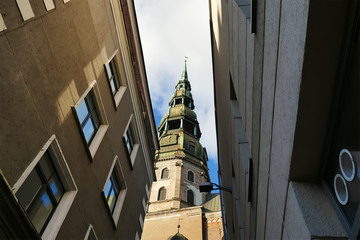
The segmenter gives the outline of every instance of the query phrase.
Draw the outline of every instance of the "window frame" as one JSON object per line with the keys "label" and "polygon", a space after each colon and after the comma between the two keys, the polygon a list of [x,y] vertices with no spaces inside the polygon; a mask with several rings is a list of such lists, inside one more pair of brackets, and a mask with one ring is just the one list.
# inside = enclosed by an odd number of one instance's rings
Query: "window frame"
{"label": "window frame", "polygon": [[[125,82],[126,77],[124,72],[123,61],[122,63],[121,58],[118,48],[104,65],[104,69],[109,87],[110,93],[112,97],[115,109],[116,110],[117,110],[121,100],[126,90],[126,80]],[[108,67],[110,68],[112,60],[114,62],[115,70],[116,71],[119,83],[119,86],[114,93],[112,90],[111,83],[111,80],[108,71]]]}
{"label": "window frame", "polygon": [[96,240],[98,240],[98,238],[92,225],[93,224],[89,224],[89,226],[85,235],[84,240],[89,240],[90,235],[92,232]]}
{"label": "window frame", "polygon": [[[12,188],[15,195],[35,168],[45,153],[48,152],[51,157],[52,162],[63,186],[64,192],[55,210],[49,219],[41,234],[42,239],[47,239],[51,240],[55,239],[61,226],[65,219],[75,199],[78,189],[69,168],[55,135],[52,135],[50,138],[41,149],[34,159],[26,169]],[[30,223],[32,221],[29,219]]]}
{"label": "window frame", "polygon": [[[114,225],[114,226],[116,230],[117,226],[121,212],[125,199],[127,191],[127,185],[125,179],[120,162],[118,156],[115,156],[113,163],[111,167],[108,175],[105,182],[102,192],[103,199],[107,209],[107,211],[111,216],[112,221]],[[119,181],[118,183],[120,187],[120,191],[116,201],[115,204],[113,211],[112,212],[108,204],[105,193],[107,185],[110,180],[111,176],[114,171],[116,171],[117,179]]]}
{"label": "window frame", "polygon": [[[193,171],[189,170],[187,173],[187,181],[194,183],[195,183],[195,175]],[[192,174],[192,180],[190,179],[189,178],[189,174]]]}
{"label": "window frame", "polygon": [[[186,202],[190,204],[195,205],[195,196],[194,191],[193,191],[190,189],[189,188],[186,192]],[[189,192],[193,193],[192,194],[192,202],[189,202]]]}
{"label": "window frame", "polygon": [[[73,114],[79,129],[80,134],[86,149],[88,155],[91,161],[92,161],[107,131],[109,126],[102,101],[100,95],[96,80],[94,80],[85,91],[83,95],[79,99],[76,104],[72,108]],[[87,141],[78,115],[76,110],[85,99],[89,95],[87,94],[91,94],[93,103],[97,112],[98,117],[99,121],[99,126],[89,142]]]}
{"label": "window frame", "polygon": [[[157,201],[163,201],[167,200],[167,189],[163,186],[160,188],[159,188],[158,192]],[[163,190],[165,191],[164,195],[164,199],[160,199],[162,189]]]}
{"label": "window frame", "polygon": [[[52,205],[52,208],[45,220],[41,228],[38,233],[41,235],[45,230],[48,223],[59,205],[61,199],[65,192],[65,190],[55,167],[53,163],[53,158],[48,150],[46,150],[38,162],[28,176],[24,182],[24,184],[31,174],[35,173],[38,178],[40,182],[39,187],[35,194],[36,195],[32,195],[32,199],[30,200],[29,205],[27,209],[24,208],[27,206],[22,206],[26,213],[29,215],[29,211],[33,210],[35,205],[40,202],[45,193],[48,197],[48,199]],[[62,193],[58,201],[50,185],[51,178],[55,177],[60,181],[58,187],[62,187],[61,188]],[[40,163],[45,155],[49,155],[47,159],[53,167],[51,174],[47,177],[43,167],[42,167]],[[16,195],[19,201],[20,205],[22,205],[19,195]],[[23,184],[18,190],[17,193],[22,189]]]}
{"label": "window frame", "polygon": [[[169,179],[170,177],[170,172],[169,168],[166,167],[162,169],[161,174],[161,179]],[[167,177],[164,177],[164,171],[167,170]]]}
{"label": "window frame", "polygon": [[[123,142],[128,159],[131,170],[133,170],[137,154],[139,148],[139,144],[138,137],[135,127],[133,116],[133,114],[132,114],[128,122],[124,132],[123,135]],[[128,131],[130,130],[133,142],[132,146],[131,151],[129,149],[127,145],[127,139]]]}

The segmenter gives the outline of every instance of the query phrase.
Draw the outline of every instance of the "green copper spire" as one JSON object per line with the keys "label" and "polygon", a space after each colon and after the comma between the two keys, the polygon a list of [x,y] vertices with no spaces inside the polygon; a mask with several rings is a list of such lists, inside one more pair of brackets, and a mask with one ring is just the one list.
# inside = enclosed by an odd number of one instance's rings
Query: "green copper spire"
{"label": "green copper spire", "polygon": [[184,69],[183,70],[180,80],[187,81],[188,81],[187,66],[187,60],[185,59]]}
{"label": "green copper spire", "polygon": [[169,109],[163,118],[158,128],[158,132],[160,145],[160,150],[156,152],[156,157],[155,161],[161,161],[165,159],[180,158],[191,162],[194,164],[204,168],[204,172],[207,172],[206,161],[207,163],[207,156],[205,148],[203,148],[199,141],[201,137],[201,133],[195,110],[194,101],[192,97],[190,81],[188,80],[187,65],[187,61],[185,60],[184,68],[181,76],[175,87],[175,91],[170,100],[169,105]]}

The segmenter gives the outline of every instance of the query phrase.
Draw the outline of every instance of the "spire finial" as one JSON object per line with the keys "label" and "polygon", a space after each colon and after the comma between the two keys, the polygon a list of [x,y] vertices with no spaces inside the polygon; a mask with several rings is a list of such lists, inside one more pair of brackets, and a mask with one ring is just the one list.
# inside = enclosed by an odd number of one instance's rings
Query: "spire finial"
{"label": "spire finial", "polygon": [[179,234],[180,226],[180,220],[182,220],[182,218],[179,218],[178,220],[178,224],[177,229],[178,227],[178,232]]}
{"label": "spire finial", "polygon": [[186,56],[185,55],[185,60],[184,69],[181,76],[180,80],[183,80],[188,81],[187,68],[187,61],[188,57]]}

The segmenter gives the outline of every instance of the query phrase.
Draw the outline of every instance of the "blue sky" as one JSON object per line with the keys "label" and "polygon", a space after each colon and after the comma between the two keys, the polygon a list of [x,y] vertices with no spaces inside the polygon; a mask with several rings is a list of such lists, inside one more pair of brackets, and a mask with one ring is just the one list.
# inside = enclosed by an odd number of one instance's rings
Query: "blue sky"
{"label": "blue sky", "polygon": [[207,150],[209,158],[208,165],[210,169],[210,173],[211,181],[217,183],[217,153],[213,95],[213,83],[210,42],[209,15],[208,0],[134,0],[147,74],[156,123],[157,127],[169,107],[168,104],[183,70],[185,56],[189,57],[187,65],[188,75],[192,88],[192,93],[195,106],[195,111],[198,117],[202,134],[200,141]]}

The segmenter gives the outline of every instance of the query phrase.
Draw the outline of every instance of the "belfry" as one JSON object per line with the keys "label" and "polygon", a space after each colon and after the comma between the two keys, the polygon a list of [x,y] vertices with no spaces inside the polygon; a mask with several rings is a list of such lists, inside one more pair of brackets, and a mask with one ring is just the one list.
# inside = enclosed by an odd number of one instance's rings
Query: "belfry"
{"label": "belfry", "polygon": [[199,141],[201,137],[201,133],[197,116],[194,110],[195,106],[191,91],[191,86],[188,76],[186,59],[185,64],[180,78],[175,87],[175,91],[170,100],[168,110],[162,119],[158,127],[158,136],[160,145],[160,149],[155,153],[155,165],[156,181],[154,181],[151,189],[144,229],[142,239],[167,239],[168,237],[182,235],[186,239],[203,239],[203,233],[207,234],[206,229],[208,225],[204,222],[205,216],[205,212],[216,212],[217,219],[221,218],[219,196],[215,194],[200,193],[199,186],[201,183],[210,181],[207,164],[208,158],[206,150]]}

